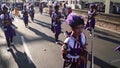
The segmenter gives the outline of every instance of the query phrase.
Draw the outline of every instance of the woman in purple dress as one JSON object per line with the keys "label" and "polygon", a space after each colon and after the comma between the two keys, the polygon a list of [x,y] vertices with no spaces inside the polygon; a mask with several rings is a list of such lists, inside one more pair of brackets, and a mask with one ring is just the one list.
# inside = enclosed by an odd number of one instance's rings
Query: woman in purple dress
{"label": "woman in purple dress", "polygon": [[26,28],[27,27],[28,29],[28,11],[26,7],[26,5],[24,5],[23,8],[22,12],[23,16],[23,20]]}
{"label": "woman in purple dress", "polygon": [[96,20],[95,22],[96,10],[96,5],[92,4],[90,4],[90,7],[88,8],[90,8],[88,12],[88,18],[87,23],[85,29],[89,28],[87,29],[91,31],[93,31],[91,30],[95,28],[95,24]]}
{"label": "woman in purple dress", "polygon": [[12,22],[13,18],[12,14],[8,12],[8,8],[7,5],[3,4],[2,6],[2,10],[3,12],[0,16],[1,22],[2,20],[3,28],[5,35],[8,47],[7,50],[10,51],[11,50],[11,46],[14,45],[13,42],[13,37],[16,35],[13,24]]}
{"label": "woman in purple dress", "polygon": [[41,1],[39,4],[39,10],[42,15],[43,12],[43,3]]}
{"label": "woman in purple dress", "polygon": [[32,21],[34,21],[34,16],[35,12],[33,4],[30,4],[29,9],[29,14]]}
{"label": "woman in purple dress", "polygon": [[61,32],[61,22],[60,17],[61,19],[61,13],[59,11],[59,5],[56,4],[54,7],[55,11],[53,13],[51,19],[52,17],[51,29],[55,34],[55,42],[58,43],[58,39]]}

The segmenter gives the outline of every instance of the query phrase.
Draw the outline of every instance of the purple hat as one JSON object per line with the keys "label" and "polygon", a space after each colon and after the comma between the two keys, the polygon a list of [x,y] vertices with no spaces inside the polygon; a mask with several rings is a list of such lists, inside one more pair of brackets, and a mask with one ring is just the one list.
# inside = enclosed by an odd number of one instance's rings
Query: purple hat
{"label": "purple hat", "polygon": [[8,9],[8,6],[6,4],[2,4],[1,9],[3,9],[1,10]]}
{"label": "purple hat", "polygon": [[90,5],[90,8],[94,8],[95,6],[94,2],[93,4],[92,2]]}
{"label": "purple hat", "polygon": [[59,5],[56,1],[54,4],[54,9],[58,9],[59,7]]}
{"label": "purple hat", "polygon": [[91,2],[90,7],[94,6],[93,2],[92,4]]}
{"label": "purple hat", "polygon": [[70,13],[67,18],[66,20],[67,24],[68,24],[72,27],[74,27],[81,24],[84,25],[84,20],[79,17],[81,16],[79,16],[75,13]]}

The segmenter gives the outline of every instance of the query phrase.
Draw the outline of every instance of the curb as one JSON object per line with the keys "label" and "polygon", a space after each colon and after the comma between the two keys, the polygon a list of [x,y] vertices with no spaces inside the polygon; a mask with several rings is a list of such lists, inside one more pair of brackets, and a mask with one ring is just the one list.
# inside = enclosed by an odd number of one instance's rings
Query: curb
{"label": "curb", "polygon": [[103,29],[114,33],[119,34],[120,34],[120,32],[119,32],[109,29],[102,27],[101,27],[97,25],[94,25],[97,27],[101,29]]}

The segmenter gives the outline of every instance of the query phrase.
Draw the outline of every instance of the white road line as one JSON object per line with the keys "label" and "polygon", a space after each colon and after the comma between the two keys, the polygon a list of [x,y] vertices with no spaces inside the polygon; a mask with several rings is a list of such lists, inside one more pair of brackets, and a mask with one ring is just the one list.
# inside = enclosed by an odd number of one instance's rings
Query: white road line
{"label": "white road line", "polygon": [[30,64],[31,63],[33,62],[34,64],[34,62],[31,55],[26,43],[25,42],[24,37],[22,35],[21,38],[25,51],[25,53],[26,53],[28,57],[27,58]]}
{"label": "white road line", "polygon": [[101,27],[97,25],[96,26],[96,27],[106,30],[110,31],[114,33],[120,34],[120,32],[113,30],[107,28]]}
{"label": "white road line", "polygon": [[120,59],[116,59],[116,60],[111,61],[111,63],[120,62]]}

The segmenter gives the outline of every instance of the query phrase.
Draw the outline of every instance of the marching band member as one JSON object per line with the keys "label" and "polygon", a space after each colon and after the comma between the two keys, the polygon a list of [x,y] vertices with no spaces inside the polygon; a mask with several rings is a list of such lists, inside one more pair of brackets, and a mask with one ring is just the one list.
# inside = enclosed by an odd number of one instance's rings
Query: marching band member
{"label": "marching band member", "polygon": [[15,15],[14,13],[15,17],[17,17],[21,14],[19,14],[19,9],[16,7],[15,7],[14,11]]}
{"label": "marching band member", "polygon": [[42,2],[40,2],[39,5],[39,10],[41,14],[43,13],[43,9],[44,7]]}
{"label": "marching band member", "polygon": [[51,18],[53,11],[53,5],[50,5],[49,8],[49,14]]}
{"label": "marching band member", "polygon": [[94,4],[90,4],[90,7],[88,8],[90,8],[88,12],[88,18],[87,23],[85,29],[87,29],[87,27],[90,32],[91,35],[92,31],[92,28],[93,30],[95,26],[95,22],[96,10],[96,6]]}
{"label": "marching band member", "polygon": [[67,18],[66,21],[69,25],[71,27],[71,31],[68,36],[65,40],[63,45],[62,48],[62,55],[64,60],[64,64],[63,68],[67,67],[70,68],[86,68],[87,66],[87,52],[86,47],[87,43],[85,35],[83,32],[84,26],[84,20],[79,17],[81,16],[79,16],[75,13],[70,13]]}
{"label": "marching band member", "polygon": [[23,20],[26,28],[27,27],[28,29],[28,11],[26,5],[24,5],[23,8],[22,12],[23,16]]}
{"label": "marching band member", "polygon": [[8,12],[8,8],[6,4],[3,4],[2,6],[2,10],[3,12],[0,16],[0,18],[3,24],[3,28],[5,35],[8,47],[7,50],[9,51],[13,48],[11,46],[15,45],[13,43],[13,38],[16,34],[14,28],[12,21],[13,21],[13,17],[11,13]]}
{"label": "marching band member", "polygon": [[55,11],[53,13],[51,19],[52,17],[51,29],[55,34],[55,39],[56,43],[58,43],[58,39],[61,32],[61,22],[60,17],[61,19],[61,13],[59,11],[59,5],[57,3],[54,7]]}
{"label": "marching band member", "polygon": [[30,4],[29,10],[29,14],[31,18],[32,21],[34,21],[34,16],[35,12],[33,4]]}

